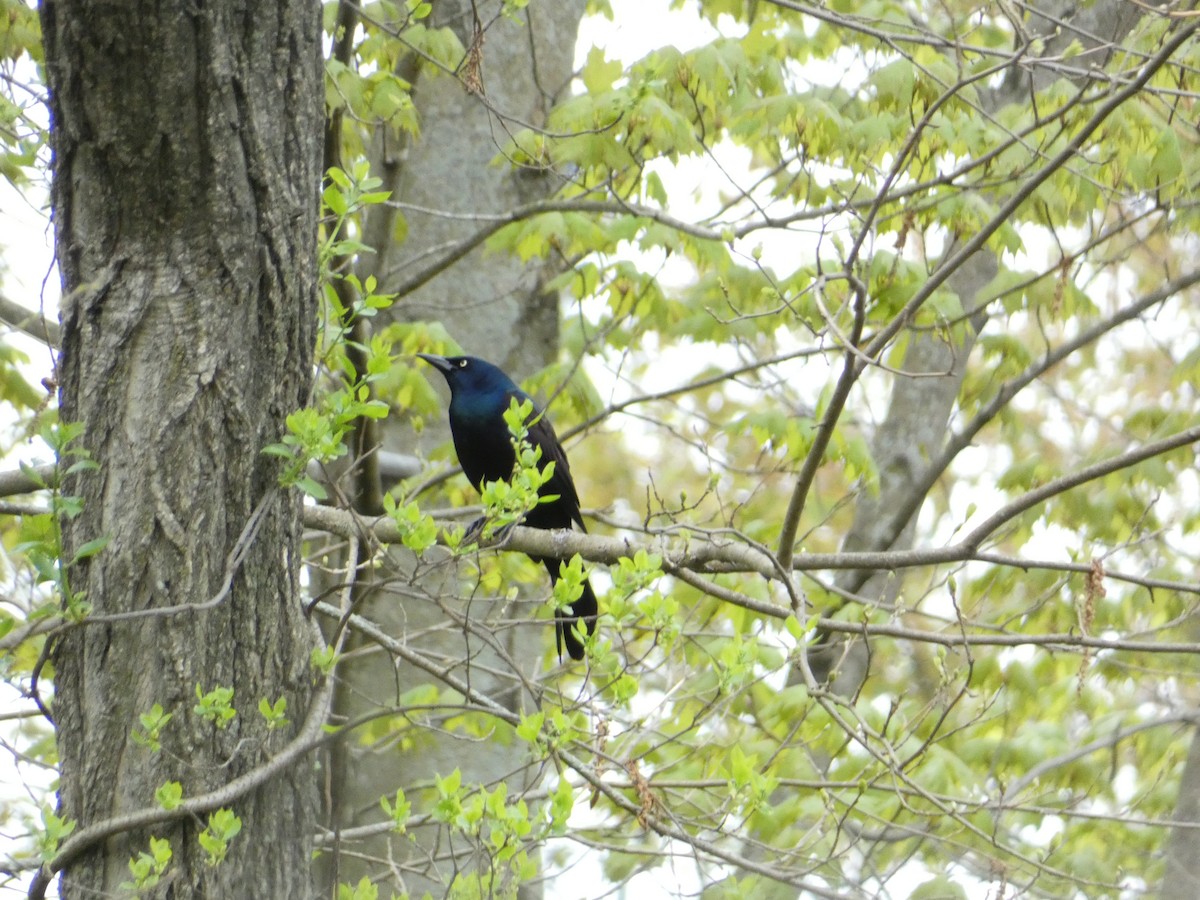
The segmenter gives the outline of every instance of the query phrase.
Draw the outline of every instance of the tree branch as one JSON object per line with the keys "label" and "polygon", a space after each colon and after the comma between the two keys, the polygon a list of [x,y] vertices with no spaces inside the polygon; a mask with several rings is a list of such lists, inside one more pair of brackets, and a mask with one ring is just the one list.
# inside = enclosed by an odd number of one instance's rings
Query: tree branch
{"label": "tree branch", "polygon": [[0,321],[52,347],[58,347],[61,331],[58,323],[48,319],[41,313],[32,311],[0,294]]}
{"label": "tree branch", "polygon": [[807,497],[854,383],[862,370],[858,354],[858,344],[861,340],[866,318],[866,286],[853,278],[854,302],[854,321],[851,333],[845,341],[843,367],[825,412],[798,475],[782,523],[777,552],[780,564],[786,570],[791,568],[797,531]]}
{"label": "tree branch", "polygon": [[4,497],[32,493],[42,490],[54,484],[54,480],[57,476],[57,465],[53,463],[0,472],[0,497]]}
{"label": "tree branch", "polygon": [[[1042,563],[980,552],[980,546],[1000,527],[1023,512],[1051,498],[1083,484],[1154,457],[1200,441],[1200,425],[1092,464],[1030,491],[997,510],[959,542],[942,547],[900,551],[880,551],[796,554],[792,559],[791,571],[850,569],[890,570],[973,560],[983,560],[1025,568],[1044,567]],[[547,531],[517,525],[508,530],[502,543],[490,548],[516,550],[535,556],[568,559],[577,553],[586,560],[610,565],[641,550],[661,555],[665,567],[700,572],[754,572],[772,580],[778,576],[777,561],[768,554],[749,544],[711,539],[698,543],[686,539],[682,544],[669,543],[665,534],[651,537],[605,536],[561,530]],[[388,518],[366,519],[349,512],[328,507],[305,506],[304,519],[306,526],[347,537],[369,533],[380,544],[401,542],[403,537],[397,525]],[[1165,581],[1154,586],[1200,593],[1200,586]],[[1066,563],[1052,567],[1084,572],[1088,567],[1073,568]],[[1136,576],[1121,576],[1122,580],[1135,580]]]}
{"label": "tree branch", "polygon": [[1000,527],[1023,512],[1057,495],[1088,482],[1173,450],[1190,445],[1200,440],[1200,425],[1183,431],[1162,440],[1143,445],[1127,452],[1096,463],[1051,481],[1041,487],[1030,491],[999,509],[968,534],[957,546],[973,551],[977,548]]}
{"label": "tree branch", "polygon": [[326,678],[314,698],[302,728],[283,750],[269,761],[214,791],[188,799],[172,809],[146,808],[123,814],[92,824],[71,836],[60,847],[54,857],[40,868],[31,885],[28,895],[29,900],[43,900],[53,877],[95,846],[113,836],[133,830],[191,817],[198,817],[232,803],[271,780],[325,740],[324,727],[328,714],[334,679]]}
{"label": "tree branch", "polygon": [[895,508],[889,525],[882,534],[881,549],[891,546],[923,503],[930,490],[957,456],[971,444],[977,434],[1003,410],[1017,394],[1053,367],[1116,328],[1180,292],[1200,283],[1200,268],[1168,283],[1065,342],[1028,367],[1024,372],[1001,387],[994,398],[980,409],[962,429],[952,436],[936,459],[931,462],[919,479],[913,482],[906,499]]}
{"label": "tree branch", "polygon": [[984,247],[988,239],[1017,212],[1038,188],[1077,154],[1092,134],[1099,129],[1113,112],[1137,94],[1170,59],[1172,55],[1191,39],[1200,27],[1200,19],[1196,19],[1171,33],[1160,50],[1148,59],[1136,76],[1130,79],[1104,102],[1067,142],[1064,147],[1016,189],[979,231],[940,264],[891,322],[875,336],[865,349],[868,356],[876,357],[909,321],[916,312],[933,294],[970,256]]}

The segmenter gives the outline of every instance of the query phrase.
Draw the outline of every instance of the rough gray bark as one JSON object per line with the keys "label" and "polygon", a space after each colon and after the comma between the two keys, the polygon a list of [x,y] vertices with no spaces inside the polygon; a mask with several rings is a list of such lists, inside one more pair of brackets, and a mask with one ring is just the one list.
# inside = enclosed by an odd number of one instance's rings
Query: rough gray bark
{"label": "rough gray bark", "polygon": [[1177,823],[1170,833],[1165,852],[1166,868],[1160,894],[1161,900],[1191,900],[1200,895],[1200,826],[1200,765],[1200,742],[1194,734],[1180,782],[1177,803],[1173,817]]}
{"label": "rough gray bark", "polygon": [[[482,49],[483,97],[471,94],[457,78],[406,69],[404,77],[415,77],[413,100],[420,113],[421,136],[400,146],[393,135],[377,139],[372,167],[408,219],[405,242],[394,243],[395,209],[372,209],[364,233],[377,252],[364,258],[362,275],[376,274],[384,291],[402,291],[394,310],[406,319],[440,320],[465,350],[503,366],[518,380],[551,362],[558,351],[558,297],[543,290],[546,271],[477,248],[416,290],[410,281],[485,224],[473,217],[501,213],[552,193],[562,181],[550,171],[517,171],[491,163],[511,131],[542,122],[571,77],[576,37],[584,2],[531,3],[518,22],[496,17],[498,2],[477,3],[479,18],[487,28]],[[518,608],[481,593],[471,598],[451,571],[424,573],[419,584],[408,583],[414,562],[393,548],[390,563],[376,582],[362,587],[362,611],[392,634],[414,641],[429,658],[462,661],[449,669],[512,709],[529,701],[521,680],[533,679],[552,636],[552,626],[501,628],[487,636],[488,624],[500,618],[535,616],[537,605],[523,602]],[[402,749],[389,741],[345,743],[335,787],[336,824],[345,830],[381,821],[379,798],[461,768],[464,784],[508,782],[510,797],[531,786],[537,776],[514,748],[436,728],[423,728],[415,744]],[[402,873],[404,890],[442,896],[456,872],[475,863],[487,872],[487,849],[447,843],[445,830],[430,825],[402,836],[386,835],[344,842],[328,879],[354,883],[365,874]],[[430,681],[430,676],[375,652],[344,662],[337,713],[351,718],[395,703],[408,690]],[[428,24],[453,27],[465,47],[474,41],[473,4],[464,0],[438,0]],[[412,452],[413,432],[388,422],[381,431],[385,449]],[[449,439],[445,421],[431,422],[422,442],[426,450]],[[522,898],[540,897],[541,884],[522,885]],[[464,618],[485,631],[484,637],[456,623]]]}
{"label": "rough gray bark", "polygon": [[[558,97],[565,92],[573,72],[575,41],[585,5],[583,0],[531,3],[518,22],[497,18],[485,33],[481,71],[483,97],[469,93],[457,79],[422,74],[413,94],[423,123],[420,140],[399,155],[382,146],[373,171],[384,177],[395,199],[406,205],[408,237],[400,246],[391,241],[391,220],[380,212],[373,223],[379,280],[386,290],[406,290],[401,312],[405,319],[441,320],[467,352],[483,356],[521,378],[544,366],[558,352],[558,297],[541,289],[546,274],[537,266],[477,249],[414,291],[405,285],[486,223],[471,217],[500,214],[549,195],[562,186],[563,176],[550,168],[519,169],[491,164],[511,135],[529,125],[542,126]],[[436,3],[431,22],[455,28],[464,46],[470,46],[474,37],[472,7],[477,5],[482,22],[493,22],[501,3],[442,0]],[[552,275],[561,270],[561,263],[552,263]]]}
{"label": "rough gray bark", "polygon": [[[102,620],[67,633],[55,646],[55,713],[61,759],[61,813],[84,825],[154,804],[155,788],[178,780],[188,798],[225,784],[267,760],[294,734],[307,711],[315,682],[308,661],[314,638],[299,602],[299,497],[277,488],[278,464],[260,451],[284,433],[284,417],[307,400],[314,338],[322,80],[319,8],[300,0],[116,5],[78,0],[51,0],[42,5],[54,155],[53,211],[64,298],[61,365],[61,419],[85,426],[81,441],[102,468],[67,479],[65,490],[83,498],[83,514],[65,524],[65,557],[94,537],[111,539],[103,553],[69,569],[70,586]],[[196,838],[206,823],[191,820],[118,836],[95,848],[63,873],[63,898],[114,896],[151,834],[170,838],[174,855],[164,884],[152,897],[305,897],[310,893],[309,856],[318,806],[314,770],[307,762],[231,805],[244,824],[222,865],[209,866]],[[223,730],[193,714],[197,688],[233,687],[237,717]],[[157,754],[131,740],[139,716],[157,702],[172,716]],[[291,725],[270,733],[256,704],[285,697]],[[163,609],[210,602],[200,610]]]}

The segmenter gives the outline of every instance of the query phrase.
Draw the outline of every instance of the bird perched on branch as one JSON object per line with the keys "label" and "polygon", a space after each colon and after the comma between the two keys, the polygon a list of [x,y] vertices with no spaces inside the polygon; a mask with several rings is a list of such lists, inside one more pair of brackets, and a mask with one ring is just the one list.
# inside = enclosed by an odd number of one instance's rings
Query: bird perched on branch
{"label": "bird perched on branch", "polygon": [[[481,491],[485,481],[511,481],[516,460],[512,437],[504,416],[515,397],[518,402],[533,401],[501,369],[484,360],[468,356],[445,357],[428,354],[417,355],[442,372],[450,388],[449,422],[459,463],[471,484]],[[556,465],[549,479],[538,489],[539,496],[555,498],[538,504],[524,516],[522,524],[539,529],[570,529],[575,522],[586,532],[580,509],[580,503],[565,454],[548,418],[535,405],[527,423],[527,443],[540,450],[539,470],[551,461]],[[582,596],[556,613],[556,643],[560,657],[564,643],[571,659],[583,659],[584,646],[573,626],[582,619],[589,635],[595,632],[598,603],[590,584],[584,579]],[[532,557],[545,566],[553,583],[559,581],[562,559]]]}

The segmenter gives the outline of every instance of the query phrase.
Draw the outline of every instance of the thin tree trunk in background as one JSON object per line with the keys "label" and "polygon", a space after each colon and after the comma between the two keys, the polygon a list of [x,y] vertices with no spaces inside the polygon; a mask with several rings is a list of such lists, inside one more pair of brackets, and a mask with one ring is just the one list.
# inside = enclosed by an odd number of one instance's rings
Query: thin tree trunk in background
{"label": "thin tree trunk in background", "polygon": [[[363,256],[361,276],[376,275],[383,291],[400,290],[443,251],[477,232],[486,221],[470,218],[504,212],[554,193],[563,181],[551,170],[517,170],[492,162],[510,135],[528,123],[541,124],[572,77],[576,37],[585,6],[582,0],[530,4],[515,21],[497,16],[498,2],[475,3],[481,23],[488,23],[481,59],[482,97],[469,92],[458,79],[423,71],[415,79],[412,97],[420,115],[421,135],[400,145],[393,135],[377,136],[371,167],[395,200],[424,210],[405,209],[406,239],[395,243],[396,208],[372,207],[363,234],[376,253]],[[559,260],[544,266],[477,249],[418,289],[401,295],[393,311],[409,320],[438,320],[466,351],[496,362],[520,380],[554,360],[558,352],[559,298],[542,285],[561,270]],[[422,653],[465,661],[455,673],[501,703],[523,709],[529,698],[510,670],[515,659],[533,680],[554,637],[549,617],[543,629],[529,625],[495,631],[506,660],[476,635],[451,625],[447,609],[482,625],[491,618],[536,615],[536,604],[513,605],[482,592],[470,602],[453,571],[442,568],[423,574],[417,585],[380,583],[364,586],[362,611],[391,634],[418,642]],[[351,828],[381,821],[379,797],[460,769],[464,784],[508,782],[510,797],[532,786],[528,758],[510,746],[435,727],[397,745],[388,740],[345,742],[334,788],[337,826]],[[435,825],[343,843],[327,880],[354,883],[365,875],[380,876],[388,866],[403,873],[403,888],[415,897],[427,890],[440,897],[461,868],[488,871],[487,848],[448,846],[445,831]],[[337,712],[349,718],[394,703],[411,689],[431,681],[430,676],[379,652],[346,660],[339,668],[343,688]],[[473,4],[464,0],[436,0],[427,25],[453,27],[465,48],[474,42]],[[411,454],[416,438],[410,428],[386,421],[381,430],[384,449]],[[450,439],[444,418],[429,423],[421,442],[427,450]],[[521,898],[541,897],[541,882],[520,885]],[[410,571],[413,563],[398,561],[384,571]],[[401,548],[389,548],[394,561],[400,560]]]}
{"label": "thin tree trunk in background", "polygon": [[[886,419],[872,441],[872,455],[880,472],[880,492],[875,498],[864,494],[857,505],[854,522],[842,545],[847,552],[912,548],[917,502],[913,516],[898,532],[892,527],[895,510],[910,507],[912,485],[921,480],[930,458],[944,442],[965,372],[965,360],[984,321],[977,316],[959,337],[965,342],[956,348],[935,333],[913,337],[901,368],[905,372],[922,374],[945,373],[945,378],[897,379]],[[1028,9],[1026,26],[1029,33],[1043,39],[1043,55],[1050,58],[1078,40],[1100,65],[1136,24],[1141,12],[1120,0],[1103,0],[1087,8],[1062,0],[1048,0]],[[818,650],[813,662],[819,678],[836,670],[835,691],[848,697],[857,691],[867,673],[866,649],[858,639],[834,638]],[[1012,67],[1001,87],[980,97],[981,106],[992,115],[1007,105],[1027,103],[1034,92],[1043,88],[1058,74],[1045,67]],[[997,260],[991,251],[981,250],[950,275],[947,284],[961,299],[964,309],[973,309],[979,293],[997,272]],[[867,573],[847,571],[837,579],[840,588],[880,602],[893,598],[901,585],[892,572],[868,578]],[[953,247],[942,255],[950,257]]]}
{"label": "thin tree trunk in background", "polygon": [[[494,216],[553,195],[566,181],[556,168],[518,168],[494,161],[514,134],[528,126],[543,127],[554,104],[567,93],[574,70],[575,45],[585,6],[584,0],[531,3],[515,21],[497,15],[501,3],[464,0],[438,0],[430,22],[454,28],[465,47],[474,41],[472,8],[477,6],[481,21],[492,22],[481,45],[481,95],[469,93],[457,79],[421,74],[413,94],[421,117],[421,137],[400,153],[383,141],[371,168],[406,208],[407,237],[399,245],[393,240],[395,210],[375,208],[368,218],[367,237],[378,253],[365,259],[385,290],[401,290],[450,248],[479,231]],[[406,320],[440,320],[467,352],[487,358],[520,379],[551,362],[558,355],[559,295],[545,291],[542,284],[566,268],[563,259],[527,262],[478,247],[459,262],[404,296],[395,311]]]}
{"label": "thin tree trunk in background", "polygon": [[[881,473],[879,496],[862,498],[842,547],[849,552],[911,548],[916,514],[897,536],[887,527],[891,512],[908,502],[912,482],[921,477],[923,466],[945,437],[964,370],[962,363],[970,345],[958,348],[940,347],[937,337],[928,335],[913,340],[901,368],[909,372],[947,372],[947,377],[897,381],[887,417],[872,442],[872,453]],[[1077,41],[1099,66],[1128,36],[1145,12],[1134,5],[1108,0],[1085,6],[1063,0],[1051,0],[1026,9],[1023,19],[1029,34],[1042,40],[1042,53],[1050,59]],[[1197,897],[1200,878],[1200,745],[1195,736],[1181,776],[1173,827],[1165,849],[1166,870],[1161,888],[1163,900]],[[869,673],[869,648],[860,638],[828,637],[810,652],[814,672],[819,680],[832,676],[831,689],[843,696],[854,696]],[[1008,104],[1026,104],[1034,92],[1045,87],[1057,74],[1048,67],[1013,68],[1001,87],[985,96],[984,106],[993,113]],[[873,576],[847,571],[837,580],[840,587],[870,602],[887,602],[895,598],[902,580],[892,572]],[[966,263],[949,284],[965,302],[986,284],[996,268],[991,253],[981,252]],[[914,673],[914,690],[931,692],[935,686],[923,683],[919,660]]]}
{"label": "thin tree trunk in background", "polygon": [[[315,682],[308,661],[314,638],[299,601],[300,497],[277,487],[278,464],[260,450],[283,435],[285,416],[308,400],[314,339],[322,86],[319,7],[303,1],[120,4],[53,0],[41,6],[54,147],[53,213],[65,301],[60,379],[62,420],[84,425],[81,440],[101,469],[67,479],[65,490],[83,498],[83,514],[66,524],[64,559],[92,538],[109,538],[106,550],[69,570],[71,588],[100,616],[217,600],[203,609],[96,624],[69,632],[55,647],[56,718],[62,766],[61,813],[84,826],[123,812],[155,806],[154,790],[165,781],[180,781],[185,799],[215,789],[265,762],[294,735],[307,711]],[[230,805],[243,822],[223,864],[210,866],[196,838],[206,823],[192,820],[114,837],[65,870],[61,890],[65,898],[113,897],[151,835],[170,839],[174,856],[164,885],[152,897],[308,897],[309,859],[318,803],[311,760]],[[197,688],[233,687],[236,718],[220,729],[194,713]],[[156,754],[130,737],[155,702],[172,715]],[[286,698],[289,725],[272,732],[256,709],[260,699]]]}
{"label": "thin tree trunk in background", "polygon": [[1173,818],[1177,824],[1172,828],[1165,850],[1166,867],[1160,894],[1161,900],[1192,900],[1200,895],[1200,741],[1194,733],[1180,781],[1177,803]]}
{"label": "thin tree trunk in background", "polygon": [[[978,316],[954,332],[954,340],[932,331],[911,336],[902,371],[914,377],[896,376],[886,416],[872,440],[871,454],[878,468],[880,484],[877,496],[865,492],[858,498],[853,523],[842,544],[845,552],[912,548],[916,522],[916,514],[903,523],[895,523],[895,512],[911,505],[919,511],[921,500],[911,496],[914,486],[922,481],[926,468],[944,444],[966,370],[966,362],[984,320]],[[828,637],[810,651],[814,675],[822,681],[832,676],[832,690],[843,696],[854,696],[868,675],[869,651],[862,638]],[[965,309],[975,308],[980,293],[996,273],[996,259],[990,252],[980,252],[966,262],[949,280],[949,285],[962,300]],[[836,583],[841,590],[882,603],[894,601],[902,584],[897,572],[870,573],[848,570],[839,574]],[[793,683],[800,683],[798,673],[793,675]]]}

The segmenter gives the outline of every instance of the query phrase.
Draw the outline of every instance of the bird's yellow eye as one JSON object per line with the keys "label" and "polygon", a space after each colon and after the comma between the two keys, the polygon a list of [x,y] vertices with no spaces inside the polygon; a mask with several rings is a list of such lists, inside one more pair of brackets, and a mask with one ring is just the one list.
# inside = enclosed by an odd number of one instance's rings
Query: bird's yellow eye
{"label": "bird's yellow eye", "polygon": [[462,359],[464,360],[460,360],[459,365],[460,368],[466,368],[468,364],[468,360]]}

